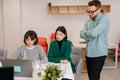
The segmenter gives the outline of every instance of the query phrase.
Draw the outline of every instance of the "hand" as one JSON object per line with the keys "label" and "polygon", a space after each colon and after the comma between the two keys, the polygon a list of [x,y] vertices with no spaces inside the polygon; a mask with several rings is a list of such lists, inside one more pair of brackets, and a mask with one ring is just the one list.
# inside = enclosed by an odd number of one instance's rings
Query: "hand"
{"label": "hand", "polygon": [[22,58],[21,60],[26,60],[26,58]]}
{"label": "hand", "polygon": [[22,60],[26,60],[26,58],[20,57],[17,59]]}
{"label": "hand", "polygon": [[66,58],[65,60],[61,60],[60,63],[67,64],[69,62]]}

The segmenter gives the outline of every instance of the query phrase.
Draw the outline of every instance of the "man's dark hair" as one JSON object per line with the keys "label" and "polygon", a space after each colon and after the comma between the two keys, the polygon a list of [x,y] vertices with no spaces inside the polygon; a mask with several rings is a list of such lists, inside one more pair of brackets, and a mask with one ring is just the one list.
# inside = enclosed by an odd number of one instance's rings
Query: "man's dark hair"
{"label": "man's dark hair", "polygon": [[101,2],[98,0],[93,0],[89,2],[88,5],[89,6],[94,6],[98,8],[101,8]]}

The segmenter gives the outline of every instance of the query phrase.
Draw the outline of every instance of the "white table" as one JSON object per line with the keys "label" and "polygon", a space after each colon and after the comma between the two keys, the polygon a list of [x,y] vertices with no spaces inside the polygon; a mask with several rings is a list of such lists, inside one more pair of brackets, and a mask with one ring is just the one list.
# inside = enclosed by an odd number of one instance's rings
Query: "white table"
{"label": "white table", "polygon": [[33,78],[25,77],[14,77],[14,80],[43,80],[38,78]]}
{"label": "white table", "polygon": [[66,69],[64,70],[66,70],[63,76],[64,78],[68,78],[74,80],[74,78],[71,66],[70,62],[67,64],[61,64],[61,65],[66,67]]}
{"label": "white table", "polygon": [[[65,68],[65,72],[63,76],[64,78],[68,78],[74,80],[74,77],[72,72],[71,65],[70,63],[66,64],[61,64],[61,67]],[[24,77],[14,77],[14,80],[43,80],[39,78],[34,78]]]}

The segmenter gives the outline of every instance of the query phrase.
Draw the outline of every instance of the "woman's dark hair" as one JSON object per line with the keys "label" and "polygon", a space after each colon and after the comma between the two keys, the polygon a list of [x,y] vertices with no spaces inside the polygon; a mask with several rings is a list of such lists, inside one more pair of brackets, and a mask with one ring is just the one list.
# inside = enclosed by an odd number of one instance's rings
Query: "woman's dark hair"
{"label": "woman's dark hair", "polygon": [[64,26],[60,26],[56,29],[55,34],[55,38],[56,40],[56,35],[57,31],[59,31],[66,35],[66,38],[65,36],[64,40],[67,40],[67,33],[65,27]]}
{"label": "woman's dark hair", "polygon": [[[28,45],[26,44],[26,39],[28,39],[29,36],[31,40],[35,40],[34,45],[38,44],[38,38],[36,32],[32,30],[27,31],[24,36],[24,43],[25,43],[25,45]],[[35,39],[36,39],[36,40]]]}
{"label": "woman's dark hair", "polygon": [[93,0],[89,2],[88,5],[89,6],[94,6],[98,8],[101,8],[101,2],[98,0]]}

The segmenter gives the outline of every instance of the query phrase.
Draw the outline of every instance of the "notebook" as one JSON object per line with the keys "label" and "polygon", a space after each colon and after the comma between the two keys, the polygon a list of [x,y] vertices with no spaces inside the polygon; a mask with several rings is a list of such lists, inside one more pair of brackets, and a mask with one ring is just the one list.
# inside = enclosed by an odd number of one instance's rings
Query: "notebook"
{"label": "notebook", "polygon": [[32,64],[30,60],[14,60],[10,59],[6,59],[4,60],[0,60],[3,66],[4,67],[13,66],[14,68],[14,76],[17,77],[32,77],[32,70],[33,72]]}
{"label": "notebook", "polygon": [[0,80],[14,80],[14,70],[12,69],[15,69],[11,66],[7,67],[0,67]]}

